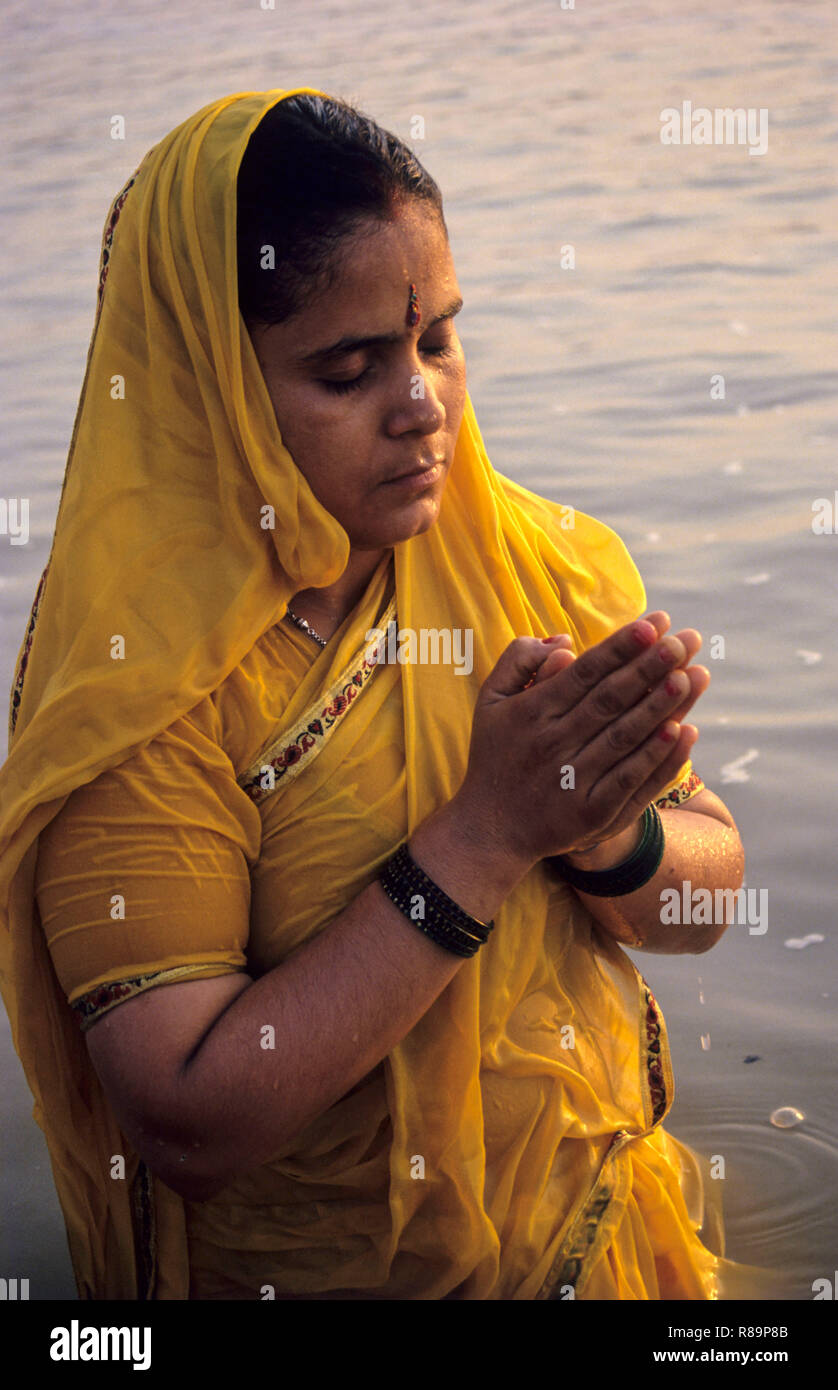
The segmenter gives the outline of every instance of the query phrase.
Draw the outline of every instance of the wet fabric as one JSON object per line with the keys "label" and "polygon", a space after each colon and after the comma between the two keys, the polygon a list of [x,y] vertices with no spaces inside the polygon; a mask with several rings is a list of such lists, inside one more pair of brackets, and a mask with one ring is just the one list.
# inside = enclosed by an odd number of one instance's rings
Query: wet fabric
{"label": "wet fabric", "polygon": [[[466,767],[472,711],[479,687],[514,636],[569,631],[580,652],[644,610],[644,587],[621,540],[601,522],[538,497],[492,470],[468,399],[438,522],[427,533],[398,544],[322,654],[283,617],[294,593],[338,579],[349,555],[348,535],[317,501],[284,445],[236,300],[235,178],[248,137],[261,117],[289,91],[230,96],[205,108],[155,145],[113,205],[103,239],[100,299],[51,552],[18,662],[10,712],[10,755],[0,775],[0,978],[15,1040],[50,1152],[82,1298],[258,1298],[269,1284],[278,1297],[476,1299],[715,1297],[718,1260],[696,1236],[706,1214],[698,1163],[660,1128],[673,1097],[664,1018],[632,962],[545,864],[536,866],[501,906],[492,937],[374,1072],[281,1152],[204,1204],[185,1203],[154,1176],[122,1135],[87,1056],[83,1026],[141,988],[244,969],[255,976],[271,968],[343,910],[416,826],[457,791]],[[367,635],[394,601],[400,628],[474,630],[474,669],[468,677],[446,663],[366,664]],[[264,758],[280,773],[263,797],[253,778]],[[114,1153],[127,1155],[126,1181],[110,1178]],[[114,895],[126,898],[125,919],[113,915]]]}

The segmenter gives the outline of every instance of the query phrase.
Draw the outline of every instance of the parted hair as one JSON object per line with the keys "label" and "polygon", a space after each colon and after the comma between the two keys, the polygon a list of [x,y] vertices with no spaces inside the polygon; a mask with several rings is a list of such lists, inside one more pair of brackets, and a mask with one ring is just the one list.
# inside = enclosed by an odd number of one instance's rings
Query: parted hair
{"label": "parted hair", "polygon": [[266,114],[252,134],[240,164],[237,183],[237,241],[239,306],[246,323],[279,324],[295,314],[311,296],[327,290],[340,273],[340,242],[367,222],[391,220],[409,199],[421,200],[434,210],[446,232],[440,188],[405,143],[344,101],[302,93],[279,103]]}

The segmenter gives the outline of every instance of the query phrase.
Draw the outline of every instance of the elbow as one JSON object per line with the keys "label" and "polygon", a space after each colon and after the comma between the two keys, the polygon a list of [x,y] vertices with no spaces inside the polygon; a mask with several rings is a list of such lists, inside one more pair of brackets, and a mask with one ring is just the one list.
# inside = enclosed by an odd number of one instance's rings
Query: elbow
{"label": "elbow", "polygon": [[164,1138],[161,1133],[145,1129],[134,1140],[135,1147],[155,1178],[186,1202],[205,1202],[214,1197],[228,1185],[233,1175],[221,1172],[215,1160],[212,1148],[204,1141],[197,1141],[180,1136],[172,1142],[171,1134]]}
{"label": "elbow", "polygon": [[161,1176],[160,1180],[184,1201],[190,1203],[201,1203],[209,1201],[222,1191],[227,1184],[225,1182],[207,1178],[191,1177],[185,1174],[176,1174],[169,1176]]}
{"label": "elbow", "polygon": [[727,929],[727,922],[720,926],[714,927],[702,934],[693,942],[690,954],[705,954],[711,950],[721,940]]}
{"label": "elbow", "polygon": [[155,1156],[147,1147],[143,1156],[154,1175],[183,1200],[190,1203],[203,1203],[211,1200],[230,1186],[237,1178],[259,1166],[251,1159],[246,1161],[219,1143],[194,1142],[179,1147],[169,1147],[165,1154],[161,1143]]}
{"label": "elbow", "polygon": [[188,1162],[175,1164],[157,1164],[149,1163],[149,1167],[158,1179],[185,1202],[200,1203],[211,1200],[227,1186],[229,1180],[210,1173],[205,1170],[199,1172],[189,1166]]}
{"label": "elbow", "polygon": [[[730,870],[727,883],[716,888],[713,894],[714,909],[711,922],[698,931],[691,944],[691,954],[704,954],[716,946],[731,925],[749,921],[752,903],[742,887],[744,880],[744,855],[740,846]],[[762,920],[762,894],[759,898],[759,919]],[[756,928],[752,926],[751,931],[759,930],[759,923]]]}

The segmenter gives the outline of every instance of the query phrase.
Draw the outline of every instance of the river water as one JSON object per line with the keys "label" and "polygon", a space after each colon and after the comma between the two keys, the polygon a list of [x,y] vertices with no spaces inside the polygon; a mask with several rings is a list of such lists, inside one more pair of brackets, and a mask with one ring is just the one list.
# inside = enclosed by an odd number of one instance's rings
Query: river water
{"label": "river water", "polygon": [[[838,1265],[838,1089],[836,1082],[835,788],[828,763],[835,754],[838,507],[836,452],[836,27],[829,2],[629,3],[625,0],[484,0],[480,3],[278,0],[275,8],[216,0],[58,0],[47,7],[6,0],[0,104],[9,193],[0,217],[4,302],[2,496],[30,498],[29,542],[16,546],[0,533],[0,689],[7,691],[36,583],[46,561],[92,323],[101,230],[110,201],[151,145],[192,112],[223,93],[305,85],[350,99],[409,142],[440,184],[465,306],[458,320],[477,417],[494,466],[537,491],[601,518],[622,535],[643,574],[652,606],[703,632],[713,684],[693,714],[702,731],[694,764],[735,815],[747,849],[747,883],[766,915],[732,927],[714,951],[699,957],[635,956],[666,1012],[678,1092],[666,1127],[708,1155],[722,1156],[728,1256],[783,1270],[790,1298],[805,1299]],[[0,1274],[30,1278],[31,1298],[75,1296],[47,1155],[4,1015],[0,1024],[3,1094]],[[764,111],[765,153],[746,143],[661,143],[661,111],[690,106]],[[771,1113],[794,1106],[806,1117],[790,1130],[772,1126]],[[111,139],[112,116],[125,117],[125,140]],[[829,516],[825,534],[812,529],[818,512]]]}

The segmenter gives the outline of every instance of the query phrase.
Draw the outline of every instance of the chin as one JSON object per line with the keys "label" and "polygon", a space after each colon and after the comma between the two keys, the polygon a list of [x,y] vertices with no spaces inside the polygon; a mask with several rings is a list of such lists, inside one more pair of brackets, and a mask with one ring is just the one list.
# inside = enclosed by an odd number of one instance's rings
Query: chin
{"label": "chin", "polygon": [[414,536],[423,534],[431,529],[437,522],[439,516],[441,497],[433,497],[419,500],[410,507],[404,509],[404,516],[393,520],[393,532],[399,531],[391,542],[410,539]]}
{"label": "chin", "polygon": [[436,523],[439,516],[441,497],[428,497],[418,499],[381,519],[373,531],[368,530],[349,532],[352,546],[359,549],[383,549],[429,531]]}

